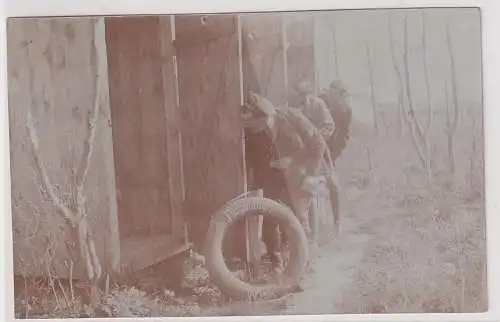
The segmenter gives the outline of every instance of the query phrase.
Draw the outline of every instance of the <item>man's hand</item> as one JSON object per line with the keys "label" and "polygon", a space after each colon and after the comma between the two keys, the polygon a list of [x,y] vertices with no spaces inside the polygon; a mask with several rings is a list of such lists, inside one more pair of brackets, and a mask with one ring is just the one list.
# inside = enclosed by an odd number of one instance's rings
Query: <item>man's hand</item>
{"label": "man's hand", "polygon": [[278,169],[283,170],[287,169],[291,163],[291,158],[289,157],[284,157],[278,160],[274,160],[270,162],[271,167]]}
{"label": "man's hand", "polygon": [[321,189],[325,184],[327,179],[323,176],[306,176],[303,181],[301,186],[301,190],[311,192],[315,192],[322,193]]}

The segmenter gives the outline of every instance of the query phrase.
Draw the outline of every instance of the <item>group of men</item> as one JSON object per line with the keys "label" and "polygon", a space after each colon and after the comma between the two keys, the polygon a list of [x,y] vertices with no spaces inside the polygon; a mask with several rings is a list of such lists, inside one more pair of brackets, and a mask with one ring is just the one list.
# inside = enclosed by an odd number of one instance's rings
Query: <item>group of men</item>
{"label": "group of men", "polygon": [[[260,95],[249,92],[242,110],[242,117],[246,135],[246,148],[247,166],[249,170],[249,184],[252,189],[262,189],[265,197],[282,202],[291,208],[301,222],[308,237],[313,238],[309,222],[309,213],[314,197],[314,190],[318,183],[317,179],[326,174],[332,175],[335,161],[344,149],[349,136],[349,127],[352,117],[350,108],[347,103],[347,91],[341,81],[334,81],[318,96],[314,95],[311,83],[307,80],[300,80],[289,97],[289,107],[277,107]],[[266,254],[276,270],[282,269],[283,263],[280,251],[284,236],[280,234],[278,225],[269,219],[264,218],[262,240],[266,247]]]}

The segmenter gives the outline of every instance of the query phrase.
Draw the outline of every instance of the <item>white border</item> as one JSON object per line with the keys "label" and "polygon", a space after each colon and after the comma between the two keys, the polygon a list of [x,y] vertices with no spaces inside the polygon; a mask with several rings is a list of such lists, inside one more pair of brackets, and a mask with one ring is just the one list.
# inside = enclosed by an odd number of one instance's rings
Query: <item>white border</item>
{"label": "white border", "polygon": [[[487,191],[486,196],[488,248],[488,282],[489,312],[484,314],[428,314],[356,315],[291,316],[245,317],[246,321],[274,321],[278,320],[297,321],[455,321],[500,321],[500,280],[494,272],[500,272],[499,257],[495,246],[500,244],[500,237],[493,232],[499,229],[500,222],[498,218],[499,204],[494,192],[500,190],[500,169],[495,165],[500,164],[497,141],[500,136],[500,92],[498,88],[500,81],[500,38],[496,33],[499,29],[500,2],[496,0],[457,0],[453,1],[395,0],[314,0],[302,1],[258,0],[239,2],[229,0],[203,1],[186,0],[180,1],[128,0],[3,0],[8,2],[1,10],[2,18],[6,16],[37,16],[151,14],[213,12],[299,10],[379,8],[432,7],[454,7],[458,6],[481,7],[482,14],[483,46],[483,78],[486,140],[485,144],[486,180]],[[6,271],[1,276],[0,285],[4,286],[6,301],[1,302],[6,322],[13,320],[13,299],[10,293],[13,285],[12,276],[12,235],[11,228],[9,152],[6,74],[6,59],[2,60],[1,94],[4,96],[3,117],[0,117],[1,131],[5,136],[0,142],[2,146],[0,162],[5,166],[0,178],[5,184],[0,186],[0,202],[5,205],[4,238],[0,238],[0,249],[5,250]],[[178,321],[186,319],[212,321],[224,320],[229,321],[240,321],[243,317],[207,317],[205,318],[147,318],[152,321]],[[119,321],[141,321],[145,318],[119,318],[115,319],[63,319],[53,321]],[[5,20],[1,19],[1,45],[5,54]]]}

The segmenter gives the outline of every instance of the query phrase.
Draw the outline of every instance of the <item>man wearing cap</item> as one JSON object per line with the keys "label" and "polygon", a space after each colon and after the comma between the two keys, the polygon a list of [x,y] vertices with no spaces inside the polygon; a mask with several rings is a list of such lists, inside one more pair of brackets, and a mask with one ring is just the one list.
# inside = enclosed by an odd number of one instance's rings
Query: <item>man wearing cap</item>
{"label": "man wearing cap", "polygon": [[263,97],[252,92],[248,92],[246,103],[243,107],[242,119],[245,129],[255,134],[261,132],[265,132],[275,147],[277,155],[271,162],[274,167],[284,172],[292,207],[308,236],[310,232],[307,213],[312,197],[312,190],[316,188],[316,182],[322,174],[323,156],[327,148],[325,140],[314,125],[299,111],[294,109],[275,107]]}
{"label": "man wearing cap", "polygon": [[328,140],[335,130],[335,123],[325,103],[321,98],[314,96],[311,83],[307,80],[300,80],[294,88],[290,102],[290,106],[298,109],[316,126],[323,137]]}
{"label": "man wearing cap", "polygon": [[[295,86],[290,101],[291,107],[297,109],[315,125],[327,143],[334,132],[335,131],[336,125],[324,101],[320,98],[313,95],[312,85],[308,79],[301,79]],[[310,203],[309,210],[311,214],[312,233],[315,235],[318,229],[319,204],[319,200],[317,196],[314,196]],[[316,246],[313,239],[312,247],[316,249]],[[330,162],[329,158],[325,158],[325,162],[331,163]],[[327,169],[330,167],[327,165],[323,165]]]}
{"label": "man wearing cap", "polygon": [[[271,165],[279,159],[279,154],[271,136],[265,131],[263,131],[261,126],[257,124],[248,124],[245,128],[245,150],[249,189],[262,189],[265,197],[281,202],[292,209],[292,204],[289,198],[284,171]],[[278,272],[283,269],[283,259],[281,255],[281,251],[282,237],[277,223],[268,217],[264,217],[262,228],[262,240],[266,247],[266,252],[264,256],[270,261],[274,270]]]}
{"label": "man wearing cap", "polygon": [[335,130],[332,136],[327,141],[329,147],[332,160],[334,162],[336,161],[346,147],[349,136],[350,125],[352,120],[352,111],[347,101],[348,94],[345,85],[340,80],[335,80],[330,83],[330,87],[322,91],[320,97],[325,103],[330,112],[335,123]]}

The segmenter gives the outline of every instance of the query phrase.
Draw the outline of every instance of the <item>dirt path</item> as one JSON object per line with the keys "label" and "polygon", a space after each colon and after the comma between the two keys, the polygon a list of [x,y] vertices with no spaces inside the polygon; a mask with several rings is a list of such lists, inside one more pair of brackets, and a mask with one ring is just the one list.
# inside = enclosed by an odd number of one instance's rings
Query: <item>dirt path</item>
{"label": "dirt path", "polygon": [[370,234],[360,233],[358,227],[363,220],[360,216],[360,209],[354,205],[359,205],[359,200],[363,197],[361,191],[349,191],[351,197],[346,208],[347,212],[343,220],[342,230],[337,239],[330,244],[321,246],[318,258],[314,259],[312,266],[313,272],[306,275],[302,285],[305,291],[288,296],[281,300],[251,304],[247,303],[233,304],[231,310],[234,315],[292,315],[315,314],[331,314],[340,312],[343,299],[343,292],[353,287],[353,279],[363,255],[366,246],[371,238]]}
{"label": "dirt path", "polygon": [[[322,246],[320,252],[320,257],[315,260],[313,264],[313,268],[314,272],[305,278],[303,286],[305,290],[290,297],[286,304],[286,308],[278,314],[330,314],[340,312],[343,296],[343,291],[351,287],[353,276],[356,272],[357,267],[361,260],[363,255],[364,249],[370,239],[369,235],[359,233],[358,227],[360,223],[357,208],[350,205],[344,218],[342,231],[336,240],[330,244]],[[357,190],[357,196],[353,196],[350,203],[354,205],[353,201],[358,201],[361,197],[361,193]]]}

